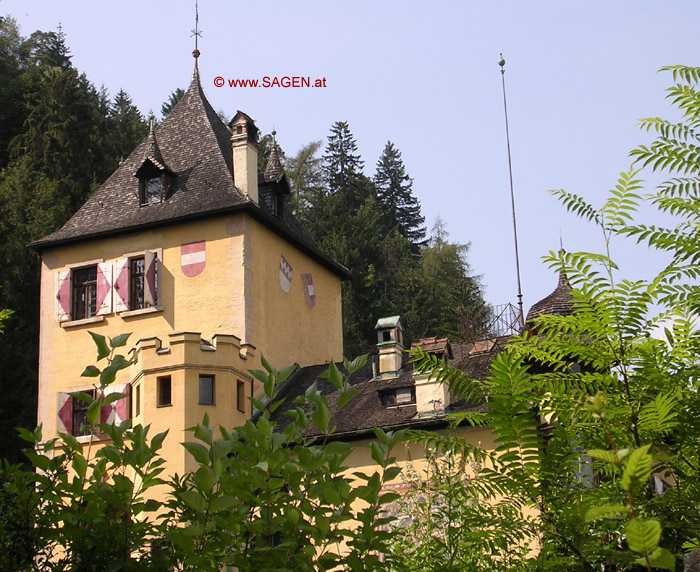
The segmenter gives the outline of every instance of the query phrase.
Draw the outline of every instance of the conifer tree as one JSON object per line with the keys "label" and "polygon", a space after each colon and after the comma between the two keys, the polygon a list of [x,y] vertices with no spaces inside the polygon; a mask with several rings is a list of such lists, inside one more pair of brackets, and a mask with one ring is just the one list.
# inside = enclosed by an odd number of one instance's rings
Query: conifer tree
{"label": "conifer tree", "polygon": [[165,119],[175,106],[182,98],[185,94],[185,92],[182,88],[178,88],[171,93],[167,101],[162,104],[161,109],[161,114],[163,119]]}
{"label": "conifer tree", "polygon": [[356,142],[347,122],[338,121],[332,126],[328,141],[325,155],[323,156],[324,162],[323,170],[326,177],[327,187],[330,194],[334,194],[342,190],[353,186],[362,175],[364,167],[364,162],[359,155]]}
{"label": "conifer tree", "polygon": [[374,184],[390,229],[395,230],[415,244],[421,244],[425,238],[426,230],[423,224],[425,220],[421,213],[420,205],[412,191],[412,180],[407,174],[399,151],[392,142],[388,141],[378,161],[374,178]]}
{"label": "conifer tree", "polygon": [[323,183],[322,158],[318,156],[322,141],[313,141],[303,146],[294,157],[283,157],[283,164],[292,192],[291,206],[293,212],[299,221],[303,224],[307,222],[309,217],[309,211],[316,202],[316,198],[324,192]]}
{"label": "conifer tree", "polygon": [[113,145],[112,155],[120,160],[127,157],[148,133],[148,126],[141,113],[133,103],[129,95],[122,88],[114,98],[110,106],[108,118],[112,128],[112,134],[111,141]]}

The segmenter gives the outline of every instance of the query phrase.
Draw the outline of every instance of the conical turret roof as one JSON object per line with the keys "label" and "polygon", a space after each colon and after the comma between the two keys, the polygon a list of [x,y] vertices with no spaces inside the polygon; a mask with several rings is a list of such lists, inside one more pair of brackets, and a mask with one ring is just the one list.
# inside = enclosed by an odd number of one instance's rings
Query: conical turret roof
{"label": "conical turret roof", "polygon": [[572,290],[565,273],[561,272],[559,276],[558,283],[554,291],[546,297],[534,304],[528,312],[526,321],[529,322],[542,315],[569,315],[573,313],[574,309]]}

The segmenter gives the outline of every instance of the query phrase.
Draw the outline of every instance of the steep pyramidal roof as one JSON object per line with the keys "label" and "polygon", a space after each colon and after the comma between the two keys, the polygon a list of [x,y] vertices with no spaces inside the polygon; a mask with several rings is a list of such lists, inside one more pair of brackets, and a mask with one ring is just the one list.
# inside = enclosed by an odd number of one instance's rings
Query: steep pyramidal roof
{"label": "steep pyramidal roof", "polygon": [[[190,219],[213,216],[244,210],[307,253],[341,277],[350,276],[347,270],[322,253],[289,212],[278,218],[261,204],[257,205],[250,200],[233,183],[231,134],[205,97],[196,65],[191,83],[186,93],[163,122],[154,129],[62,228],[29,245],[38,250],[63,244],[147,229]],[[150,204],[141,204],[137,171],[149,160],[157,168],[173,174],[172,181],[164,201]]]}
{"label": "steep pyramidal roof", "polygon": [[200,84],[198,72],[196,68],[189,89],[164,121],[153,131],[157,141],[155,160],[168,167],[175,175],[167,200],[161,203],[140,205],[139,180],[134,174],[152,149],[151,137],[145,138],[109,178],[88,200],[61,229],[34,243],[35,247],[78,240],[101,235],[138,229],[156,224],[229,209],[247,202],[241,191],[234,186],[232,175],[232,155],[229,131],[206,99]]}
{"label": "steep pyramidal roof", "polygon": [[572,314],[574,310],[572,290],[565,273],[561,272],[559,276],[558,284],[554,291],[546,297],[534,304],[528,312],[526,321],[530,321],[542,315],[567,315]]}

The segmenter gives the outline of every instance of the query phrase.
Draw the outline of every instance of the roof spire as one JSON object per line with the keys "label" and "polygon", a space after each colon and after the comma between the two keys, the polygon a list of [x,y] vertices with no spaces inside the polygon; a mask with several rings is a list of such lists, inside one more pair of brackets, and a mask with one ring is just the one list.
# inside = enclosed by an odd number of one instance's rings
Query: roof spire
{"label": "roof spire", "polygon": [[276,132],[273,126],[273,131],[271,132],[272,138],[272,144],[264,174],[265,181],[273,180],[278,181],[284,173],[284,170],[281,163],[278,146],[276,142]]}
{"label": "roof spire", "polygon": [[156,169],[170,173],[172,172],[165,163],[156,139],[154,124],[151,118],[148,137],[148,144],[142,160],[134,175],[137,176],[141,173],[143,168],[150,162]]}
{"label": "roof spire", "polygon": [[192,54],[195,59],[195,68],[197,68],[197,62],[199,55],[200,57],[200,52],[198,48],[198,38],[202,36],[202,32],[199,28],[198,21],[199,21],[198,12],[198,0],[196,0],[195,3],[196,18],[195,19],[195,28],[191,32],[195,39],[195,47]]}

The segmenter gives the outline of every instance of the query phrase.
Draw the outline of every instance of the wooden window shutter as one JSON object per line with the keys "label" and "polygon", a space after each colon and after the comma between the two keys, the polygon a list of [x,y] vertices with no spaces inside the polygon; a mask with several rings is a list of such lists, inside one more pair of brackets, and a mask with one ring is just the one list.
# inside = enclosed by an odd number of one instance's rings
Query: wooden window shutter
{"label": "wooden window shutter", "polygon": [[58,322],[71,321],[71,271],[69,270],[60,270],[55,272],[56,284],[56,318]]}
{"label": "wooden window shutter", "polygon": [[129,310],[129,258],[122,258],[114,261],[113,277],[114,307],[114,312],[120,312]]}
{"label": "wooden window shutter", "polygon": [[72,425],[72,414],[73,406],[72,402],[73,398],[67,393],[57,393],[57,408],[56,431],[62,433],[71,433]]}
{"label": "wooden window shutter", "polygon": [[157,252],[146,250],[144,254],[145,269],[144,274],[144,307],[156,307],[158,304],[158,294],[157,290],[158,286],[158,278],[157,274],[158,270]]}
{"label": "wooden window shutter", "polygon": [[111,403],[103,405],[100,412],[100,423],[113,424],[118,424],[130,418],[129,396],[131,384],[121,384],[117,385],[112,385],[107,387],[104,392],[105,397],[116,392],[127,395]]}
{"label": "wooden window shutter", "polygon": [[111,263],[100,263],[97,265],[96,306],[97,308],[96,315],[103,315],[112,313],[112,283],[113,269]]}

